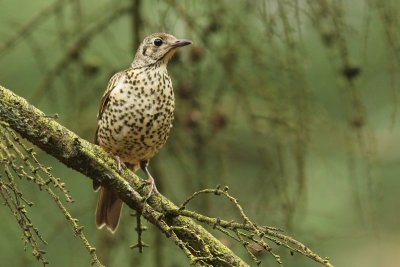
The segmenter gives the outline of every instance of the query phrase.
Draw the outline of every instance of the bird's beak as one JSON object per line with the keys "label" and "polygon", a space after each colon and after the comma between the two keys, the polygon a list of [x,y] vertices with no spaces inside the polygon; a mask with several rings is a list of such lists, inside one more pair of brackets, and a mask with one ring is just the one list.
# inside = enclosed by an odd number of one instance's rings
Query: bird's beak
{"label": "bird's beak", "polygon": [[192,41],[184,39],[181,39],[177,40],[173,45],[172,43],[171,47],[176,48],[181,47],[192,44]]}

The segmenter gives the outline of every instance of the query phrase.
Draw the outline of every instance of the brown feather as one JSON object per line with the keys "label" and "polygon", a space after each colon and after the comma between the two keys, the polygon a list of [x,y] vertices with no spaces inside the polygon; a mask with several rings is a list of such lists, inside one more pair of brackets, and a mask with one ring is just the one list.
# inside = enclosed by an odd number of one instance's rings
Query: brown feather
{"label": "brown feather", "polygon": [[100,187],[99,197],[96,209],[96,225],[99,230],[105,225],[111,233],[115,232],[118,226],[120,218],[123,203],[114,192],[104,187]]}
{"label": "brown feather", "polygon": [[[103,112],[109,102],[110,97],[109,99],[110,94],[115,87],[118,83],[121,78],[125,75],[126,71],[126,70],[117,73],[112,76],[102,97],[100,101],[99,109],[97,115],[97,122],[101,119]],[[98,181],[94,180],[93,181],[93,189],[94,191],[98,191],[101,185]],[[95,134],[94,143],[99,146],[98,135],[99,127],[97,123],[97,126]]]}
{"label": "brown feather", "polygon": [[103,95],[101,99],[99,108],[97,116],[97,120],[100,120],[104,110],[107,105],[109,101],[109,97],[111,92],[115,87],[118,83],[122,77],[126,75],[126,70],[124,70],[117,73],[112,76]]}

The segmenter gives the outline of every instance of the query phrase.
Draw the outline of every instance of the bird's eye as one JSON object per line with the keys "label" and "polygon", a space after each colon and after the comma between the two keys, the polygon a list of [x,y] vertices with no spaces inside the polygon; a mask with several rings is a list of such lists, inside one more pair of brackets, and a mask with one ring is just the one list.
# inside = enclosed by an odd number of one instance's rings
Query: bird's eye
{"label": "bird's eye", "polygon": [[158,38],[154,40],[154,45],[157,46],[161,46],[163,43],[164,42],[160,39]]}

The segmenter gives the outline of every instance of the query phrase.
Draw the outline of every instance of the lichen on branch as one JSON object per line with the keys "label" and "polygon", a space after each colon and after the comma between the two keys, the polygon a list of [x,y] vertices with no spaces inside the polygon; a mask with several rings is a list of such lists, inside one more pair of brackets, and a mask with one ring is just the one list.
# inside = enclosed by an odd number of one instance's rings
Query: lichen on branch
{"label": "lichen on branch", "polygon": [[[250,254],[252,245],[257,245],[269,253],[273,255],[279,265],[283,265],[279,256],[274,252],[269,242],[306,256],[323,265],[329,267],[333,266],[328,260],[324,259],[296,240],[284,234],[279,229],[263,226],[259,226],[250,220],[236,198],[229,194],[227,188],[205,189],[196,192],[191,196],[179,207],[160,194],[153,194],[145,203],[143,197],[147,195],[145,183],[128,169],[120,171],[113,158],[101,148],[82,139],[30,104],[24,99],[16,95],[9,90],[0,86],[0,120],[30,142],[56,158],[67,166],[80,172],[90,179],[96,180],[115,191],[122,200],[131,208],[136,211],[136,215],[141,216],[154,225],[178,246],[185,254],[193,266],[249,266],[203,227],[199,223],[203,224],[219,231],[243,245]],[[230,221],[206,216],[187,209],[187,204],[200,194],[212,194],[227,198],[237,210],[242,222]],[[131,246],[143,248],[143,244],[139,236],[138,245]],[[255,264],[261,264],[255,255],[251,254]]]}
{"label": "lichen on branch", "polygon": [[[202,227],[189,218],[183,216],[163,217],[163,210],[174,210],[178,207],[161,195],[155,194],[144,204],[143,199],[146,189],[143,182],[133,173],[126,169],[119,172],[114,159],[101,148],[82,139],[30,104],[24,99],[5,88],[0,86],[0,120],[6,123],[11,128],[27,140],[69,167],[73,168],[91,179],[96,179],[106,186],[113,189],[130,208],[140,212],[145,219],[156,226],[184,252],[194,266],[248,266],[247,264]],[[186,231],[178,230],[183,228],[189,230],[194,235],[188,235]],[[195,252],[192,248],[196,248]]]}

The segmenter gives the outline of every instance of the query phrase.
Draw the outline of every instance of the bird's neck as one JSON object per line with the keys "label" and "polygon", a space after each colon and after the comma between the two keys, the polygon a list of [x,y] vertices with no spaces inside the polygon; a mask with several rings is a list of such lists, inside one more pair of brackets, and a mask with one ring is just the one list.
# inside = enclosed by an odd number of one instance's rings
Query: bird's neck
{"label": "bird's neck", "polygon": [[166,72],[167,70],[168,61],[166,60],[161,60],[157,61],[154,63],[147,63],[143,61],[138,61],[134,60],[131,64],[131,68],[134,69],[138,69],[145,68],[155,70],[162,72]]}

